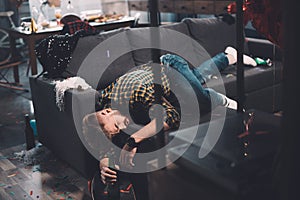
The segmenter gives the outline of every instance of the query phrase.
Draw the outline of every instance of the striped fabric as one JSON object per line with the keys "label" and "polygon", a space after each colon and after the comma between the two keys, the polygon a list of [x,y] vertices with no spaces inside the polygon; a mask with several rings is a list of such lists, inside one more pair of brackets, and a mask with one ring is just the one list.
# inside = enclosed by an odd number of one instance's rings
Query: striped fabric
{"label": "striped fabric", "polygon": [[65,24],[61,32],[61,34],[73,34],[77,31],[81,30],[85,30],[87,32],[96,32],[96,31],[95,27],[91,26],[88,22],[79,20],[75,20],[77,21],[67,22],[69,23]]}

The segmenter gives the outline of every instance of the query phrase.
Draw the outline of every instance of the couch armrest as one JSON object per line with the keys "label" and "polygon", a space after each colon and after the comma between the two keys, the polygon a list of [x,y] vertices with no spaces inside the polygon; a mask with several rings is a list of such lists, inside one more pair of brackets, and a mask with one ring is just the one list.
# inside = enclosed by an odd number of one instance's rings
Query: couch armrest
{"label": "couch armrest", "polygon": [[269,58],[274,61],[277,60],[277,61],[281,61],[282,59],[282,53],[279,47],[274,44],[268,40],[264,39],[253,38],[247,37],[245,40],[248,46],[249,52],[249,54],[253,57],[258,57],[266,59]]}
{"label": "couch armrest", "polygon": [[[91,154],[84,145],[76,128],[81,121],[80,119],[85,114],[85,110],[78,106],[77,109],[72,109],[86,99],[93,97],[94,93],[93,90],[88,90],[81,92],[71,91],[66,91],[64,99],[65,105],[65,110],[60,112],[56,105],[54,87],[56,86],[49,80],[45,80],[42,78],[29,77],[34,109],[34,114],[37,122],[38,140],[60,159],[68,164],[85,178],[90,179],[98,168],[98,160],[93,156]],[[75,116],[72,111],[76,110]]]}

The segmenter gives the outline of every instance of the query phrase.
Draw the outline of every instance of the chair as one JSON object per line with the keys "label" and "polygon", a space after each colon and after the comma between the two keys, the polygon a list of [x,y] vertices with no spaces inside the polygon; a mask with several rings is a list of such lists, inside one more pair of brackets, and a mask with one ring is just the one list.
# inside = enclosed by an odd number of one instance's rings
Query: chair
{"label": "chair", "polygon": [[140,13],[136,13],[134,17],[135,19],[133,25],[130,27],[133,28],[138,27],[138,25],[141,13],[140,15]]}
{"label": "chair", "polygon": [[[22,91],[28,92],[29,90],[20,86],[23,86],[19,84],[18,66],[19,65],[27,61],[25,60],[20,60],[12,61],[8,60],[7,62],[3,63],[1,63],[0,68],[0,80],[4,80],[5,81],[0,81],[0,86],[3,87],[12,89]],[[11,68],[14,67],[14,76],[15,82],[11,82],[5,77],[7,74],[10,68]]]}
{"label": "chair", "polygon": [[[10,60],[12,55],[11,56],[10,47],[10,41],[9,34],[7,30],[0,27],[0,65],[4,64]],[[0,12],[0,18],[6,20],[8,23],[8,27],[6,28],[16,28],[16,26],[13,20],[12,19],[13,14],[14,16],[14,12],[12,11],[6,11],[4,12]],[[17,41],[16,39],[16,46],[17,50],[20,50],[24,48],[25,46],[25,44],[23,40],[22,39],[18,39]],[[21,53],[21,51],[17,52],[20,53]]]}
{"label": "chair", "polygon": [[[16,75],[18,71],[14,71],[15,79],[15,83],[14,84],[9,82],[7,78],[4,78],[8,71],[8,68],[14,67],[14,70],[18,70],[17,66],[25,61],[21,60],[15,60],[13,57],[11,50],[10,38],[9,34],[7,30],[0,27],[0,76],[0,80],[5,79],[4,80],[4,82],[0,81],[0,86],[12,88],[12,89],[25,90],[25,89],[14,86],[17,85],[15,84],[19,85],[18,81],[19,81],[18,75]],[[6,11],[4,12],[0,12],[0,18],[3,18],[7,20],[10,28],[11,28],[13,29],[17,27],[12,19],[13,14],[14,16],[14,11]],[[24,58],[23,51],[26,45],[22,38],[20,38],[15,41],[16,43],[16,49],[18,56]],[[25,18],[21,18],[21,20],[25,20]]]}
{"label": "chair", "polygon": [[[10,43],[9,33],[4,29],[0,29],[0,86],[16,90],[19,90],[28,92],[28,90],[24,88],[20,87],[19,80],[18,69],[18,65],[19,65],[26,61],[20,57],[23,57],[20,55],[18,56],[22,59],[14,59],[14,56],[12,55]],[[8,20],[10,28],[15,28],[16,26],[11,17],[14,13],[13,11],[7,11],[5,12],[0,12],[0,17],[6,18]],[[10,68],[14,68],[14,78],[15,82],[13,83],[9,81],[6,77],[7,74]],[[24,47],[25,45],[24,41],[22,40],[18,40],[16,44],[16,46],[18,50]]]}

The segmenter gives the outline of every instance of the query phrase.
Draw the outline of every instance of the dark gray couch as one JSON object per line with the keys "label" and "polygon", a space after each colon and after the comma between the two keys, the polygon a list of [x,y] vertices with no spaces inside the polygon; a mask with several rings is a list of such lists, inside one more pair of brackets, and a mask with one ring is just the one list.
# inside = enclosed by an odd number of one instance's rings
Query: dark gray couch
{"label": "dark gray couch", "polygon": [[[93,88],[85,91],[70,90],[65,93],[65,110],[60,112],[55,103],[54,85],[51,80],[42,77],[38,78],[30,77],[30,83],[39,140],[43,144],[59,157],[85,177],[89,179],[97,168],[97,160],[85,147],[77,133],[80,128],[82,117],[95,109],[92,105],[96,89],[101,89],[133,67],[151,61],[151,47],[158,41],[150,37],[156,34],[162,35],[160,43],[166,48],[160,53],[171,52],[175,50],[189,60],[192,65],[197,66],[206,58],[224,50],[227,45],[236,46],[235,25],[229,25],[220,18],[206,18],[204,19],[184,19],[182,22],[161,26],[168,29],[160,29],[159,33],[151,28],[128,28],[115,30],[81,38],[78,42],[68,69],[74,75],[79,75],[87,81]],[[253,108],[269,112],[280,110],[281,90],[281,64],[279,51],[269,41],[246,38],[245,51],[249,55],[272,59],[274,63],[273,67],[259,66],[255,68],[245,66],[245,92],[246,98],[245,109]],[[231,66],[221,74],[227,96],[237,98],[236,87],[236,66]],[[209,86],[222,91],[222,86],[220,79],[209,81]],[[82,109],[82,102],[86,103]],[[203,47],[199,49],[199,44]]]}

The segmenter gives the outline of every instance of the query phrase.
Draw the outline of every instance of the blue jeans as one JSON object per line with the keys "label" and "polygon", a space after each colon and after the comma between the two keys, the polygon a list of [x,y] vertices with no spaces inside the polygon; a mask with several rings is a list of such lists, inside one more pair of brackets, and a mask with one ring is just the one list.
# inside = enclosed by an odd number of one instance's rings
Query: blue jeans
{"label": "blue jeans", "polygon": [[203,100],[210,101],[213,108],[220,105],[223,105],[225,101],[223,95],[222,97],[219,93],[212,89],[203,87],[202,84],[211,78],[211,76],[218,74],[219,72],[223,70],[227,67],[229,63],[228,59],[224,53],[220,53],[206,61],[199,66],[195,68],[191,69],[188,64],[184,59],[179,56],[171,54],[166,54],[160,57],[161,63],[165,65],[173,68],[180,72],[189,82],[194,89],[199,99],[204,98]]}

